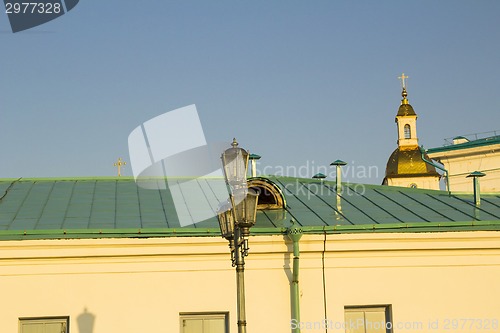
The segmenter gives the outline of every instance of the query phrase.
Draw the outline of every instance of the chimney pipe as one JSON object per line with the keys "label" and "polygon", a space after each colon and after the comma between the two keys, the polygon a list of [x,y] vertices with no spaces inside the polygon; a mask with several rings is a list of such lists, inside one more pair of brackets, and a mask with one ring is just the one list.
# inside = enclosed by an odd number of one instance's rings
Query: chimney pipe
{"label": "chimney pipe", "polygon": [[473,172],[466,177],[469,178],[473,178],[474,201],[474,202],[476,206],[480,206],[480,190],[479,179],[480,177],[484,177],[485,175],[484,173],[477,171],[475,171]]}
{"label": "chimney pipe", "polygon": [[256,167],[256,161],[260,159],[262,157],[256,154],[250,154],[249,159],[251,162],[251,177],[256,177],[257,172]]}
{"label": "chimney pipe", "polygon": [[341,191],[341,167],[345,165],[347,165],[347,163],[341,160],[336,160],[329,165],[332,166],[336,166],[336,192],[339,194]]}

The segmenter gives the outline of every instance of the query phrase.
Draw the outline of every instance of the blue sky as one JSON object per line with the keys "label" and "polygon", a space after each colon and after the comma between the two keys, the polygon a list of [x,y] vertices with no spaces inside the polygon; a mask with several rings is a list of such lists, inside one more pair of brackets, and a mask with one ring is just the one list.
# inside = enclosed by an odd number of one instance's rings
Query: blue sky
{"label": "blue sky", "polygon": [[[397,134],[394,118],[400,103],[401,86],[397,78],[404,71],[408,76],[408,98],[418,115],[417,131],[420,142],[426,148],[441,146],[446,138],[470,133],[500,130],[500,102],[497,97],[500,79],[500,1],[182,1],[82,0],[73,10],[58,19],[24,32],[12,34],[6,15],[0,12],[0,138],[2,145],[0,177],[112,176],[117,172],[112,163],[119,157],[128,160],[127,137],[136,126],[162,113],[195,103],[208,141],[230,141],[235,135],[243,147],[262,156],[259,168],[277,171],[302,167],[306,177],[337,158],[349,162],[347,177],[352,182],[381,183],[388,157],[396,147]],[[123,173],[131,176],[131,167],[124,167]]]}

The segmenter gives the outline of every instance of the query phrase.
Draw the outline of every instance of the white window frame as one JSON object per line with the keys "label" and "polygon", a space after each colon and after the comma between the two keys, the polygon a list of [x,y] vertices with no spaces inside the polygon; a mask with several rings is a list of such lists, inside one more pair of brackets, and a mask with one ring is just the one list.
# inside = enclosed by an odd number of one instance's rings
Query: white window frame
{"label": "white window frame", "polygon": [[180,333],[184,333],[184,320],[188,319],[197,319],[195,320],[204,319],[224,319],[225,331],[224,333],[229,333],[229,312],[183,312],[185,313],[180,313],[179,316],[180,322],[179,320]]}
{"label": "white window frame", "polygon": [[[385,313],[386,333],[393,333],[393,329],[392,324],[393,323],[392,316],[392,306],[388,304],[381,305],[360,305],[344,306],[344,314],[351,312],[375,312],[382,311]],[[392,325],[386,325],[389,321]],[[347,327],[348,323],[346,321],[346,327]],[[346,328],[346,332],[348,331]],[[366,326],[365,331],[366,333]]]}
{"label": "white window frame", "polygon": [[63,333],[69,333],[69,316],[63,316],[61,317],[40,317],[28,318],[30,317],[23,318],[19,318],[19,328],[18,332],[20,333],[24,333],[23,328],[24,325],[29,324],[42,324],[59,323],[63,324],[64,331],[60,332]]}

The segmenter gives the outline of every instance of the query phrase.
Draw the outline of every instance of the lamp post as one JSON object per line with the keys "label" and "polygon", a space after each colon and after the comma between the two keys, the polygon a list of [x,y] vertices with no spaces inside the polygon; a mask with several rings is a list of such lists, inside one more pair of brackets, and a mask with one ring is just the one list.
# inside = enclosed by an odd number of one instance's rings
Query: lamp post
{"label": "lamp post", "polygon": [[244,259],[248,254],[249,247],[248,244],[250,229],[255,223],[258,195],[254,190],[248,189],[246,179],[249,155],[247,151],[238,147],[238,143],[233,138],[232,147],[224,151],[221,157],[224,171],[224,176],[230,190],[230,199],[219,207],[218,218],[222,237],[228,240],[231,253],[231,258],[232,266],[236,268],[237,294],[237,307],[238,333],[246,333],[245,287],[244,286]]}

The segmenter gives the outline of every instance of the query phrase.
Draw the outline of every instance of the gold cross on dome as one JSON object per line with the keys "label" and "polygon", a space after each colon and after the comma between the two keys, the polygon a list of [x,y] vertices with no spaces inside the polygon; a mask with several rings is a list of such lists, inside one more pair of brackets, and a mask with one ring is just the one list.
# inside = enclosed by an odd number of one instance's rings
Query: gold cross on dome
{"label": "gold cross on dome", "polygon": [[397,78],[401,80],[402,84],[402,88],[405,89],[406,89],[406,81],[404,81],[410,77],[406,76],[405,75],[403,72],[402,75],[399,77]]}
{"label": "gold cross on dome", "polygon": [[121,175],[121,170],[122,166],[125,166],[126,164],[127,163],[121,160],[123,159],[119,158],[118,159],[118,160],[115,164],[114,162],[114,166],[116,166],[118,170],[118,177],[122,176]]}

